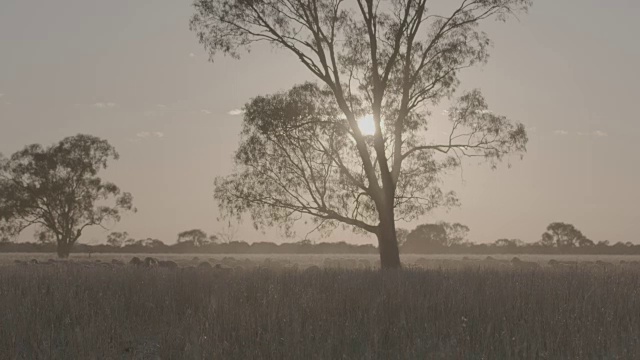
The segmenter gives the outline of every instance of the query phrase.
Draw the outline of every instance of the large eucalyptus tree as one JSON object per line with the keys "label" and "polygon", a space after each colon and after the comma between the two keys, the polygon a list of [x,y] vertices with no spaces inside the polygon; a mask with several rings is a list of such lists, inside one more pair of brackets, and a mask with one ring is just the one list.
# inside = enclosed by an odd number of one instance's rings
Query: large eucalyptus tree
{"label": "large eucalyptus tree", "polygon": [[30,227],[35,227],[41,241],[56,240],[58,257],[64,258],[68,257],[71,249],[87,227],[94,226],[102,226],[119,220],[123,211],[134,211],[131,194],[122,191],[115,184],[103,181],[97,174],[106,167],[109,160],[118,158],[117,152],[107,141],[90,135],[77,135],[68,137],[57,143],[46,148],[38,144],[29,145],[7,158],[0,157],[0,237],[11,238]]}
{"label": "large eucalyptus tree", "polygon": [[448,114],[450,130],[444,140],[429,130],[430,110],[453,96],[459,85],[458,75],[462,69],[486,62],[491,42],[478,25],[485,19],[505,20],[516,13],[526,11],[532,0],[460,0],[454,7],[451,0],[442,4],[451,10],[444,16],[430,11],[431,0],[197,0],[191,26],[212,58],[220,53],[237,57],[255,43],[264,42],[289,52],[298,59],[322,85],[299,85],[288,92],[254,99],[246,108],[243,142],[237,154],[238,173],[217,180],[216,195],[223,209],[234,215],[250,212],[256,225],[282,225],[288,228],[301,215],[312,215],[324,229],[343,223],[377,235],[382,267],[389,268],[400,267],[395,225],[397,219],[412,219],[437,206],[455,203],[455,195],[439,190],[437,179],[442,170],[459,165],[463,156],[485,157],[493,166],[509,153],[524,153],[527,139],[524,127],[490,111],[479,90],[471,90],[457,98]]}

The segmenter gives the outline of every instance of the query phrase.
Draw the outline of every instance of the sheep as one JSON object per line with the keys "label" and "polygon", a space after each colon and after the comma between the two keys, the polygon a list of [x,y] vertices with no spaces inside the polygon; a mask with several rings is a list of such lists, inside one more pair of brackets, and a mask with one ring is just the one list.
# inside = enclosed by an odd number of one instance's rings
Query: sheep
{"label": "sheep", "polygon": [[237,260],[233,257],[225,257],[222,259],[222,263],[235,263],[236,261]]}
{"label": "sheep", "polygon": [[160,267],[171,269],[174,269],[178,268],[178,264],[173,261],[170,260],[166,261],[159,261],[159,263],[158,263]]}
{"label": "sheep", "polygon": [[575,268],[575,266],[571,264],[563,262],[554,259],[550,259],[547,264],[551,267],[555,269],[571,269]]}
{"label": "sheep", "polygon": [[487,256],[484,260],[480,261],[484,268],[495,269],[503,269],[509,267],[510,265],[508,261],[500,260],[494,258],[490,256]]}
{"label": "sheep", "polygon": [[620,266],[623,267],[635,269],[639,267],[640,266],[640,262],[636,260],[629,261],[621,260],[620,262]]}
{"label": "sheep", "polygon": [[357,269],[358,267],[358,263],[356,259],[348,258],[350,259],[342,259],[340,262],[340,267],[346,269]]}
{"label": "sheep", "polygon": [[[217,264],[213,267],[213,271],[214,269],[216,273],[228,274],[232,272],[234,270],[230,267],[225,265],[219,264]],[[207,262],[208,268],[209,269],[211,269],[211,267]]]}
{"label": "sheep", "polygon": [[147,267],[153,267],[158,266],[158,260],[154,258],[150,257],[146,257],[144,261],[144,266]]}
{"label": "sheep", "polygon": [[371,268],[371,264],[369,260],[365,259],[360,259],[358,262],[360,267],[364,269],[368,269]]}
{"label": "sheep", "polygon": [[540,268],[540,264],[539,264],[535,262],[529,262],[520,260],[518,257],[514,257],[511,261],[512,265],[516,268],[518,269],[529,270],[536,269]]}
{"label": "sheep", "polygon": [[614,266],[611,263],[599,260],[598,259],[595,263],[598,267],[602,269],[607,270],[611,269]]}
{"label": "sheep", "polygon": [[321,272],[321,268],[315,265],[312,265],[304,269],[304,273],[309,274],[316,274]]}
{"label": "sheep", "polygon": [[325,258],[323,264],[324,267],[327,268],[332,268],[339,267],[339,260],[338,260],[331,258]]}
{"label": "sheep", "polygon": [[430,265],[430,261],[425,258],[418,258],[420,259],[416,260],[415,265],[422,268],[428,268]]}
{"label": "sheep", "polygon": [[130,260],[129,264],[135,266],[141,266],[143,262],[142,261],[141,259],[137,257],[134,257]]}
{"label": "sheep", "polygon": [[439,268],[449,270],[459,270],[463,269],[465,265],[464,262],[456,260],[451,260],[447,259],[442,261],[439,267]]}

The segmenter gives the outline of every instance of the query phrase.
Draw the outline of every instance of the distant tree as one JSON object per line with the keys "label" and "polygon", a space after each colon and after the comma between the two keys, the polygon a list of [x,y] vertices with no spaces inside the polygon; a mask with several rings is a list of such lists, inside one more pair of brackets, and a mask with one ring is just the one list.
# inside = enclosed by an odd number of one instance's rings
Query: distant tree
{"label": "distant tree", "polygon": [[581,247],[590,247],[595,245],[594,242],[586,237],[583,236],[578,239],[578,246]]}
{"label": "distant tree", "polygon": [[560,222],[554,222],[549,225],[546,232],[542,236],[540,243],[544,246],[554,246],[560,248],[581,247],[594,246],[593,242],[585,236],[576,228],[573,225]]}
{"label": "distant tree", "polygon": [[453,205],[454,194],[440,190],[437,180],[442,173],[460,164],[458,159],[469,156],[486,158],[493,166],[508,154],[524,152],[527,140],[524,126],[492,113],[479,90],[472,90],[459,97],[449,112],[450,130],[441,140],[432,130],[430,113],[453,96],[459,85],[459,74],[463,69],[486,62],[490,41],[485,33],[478,29],[480,23],[489,18],[503,20],[528,9],[532,0],[458,0],[446,14],[435,13],[427,0],[392,1],[292,0],[196,0],[191,26],[212,57],[220,53],[235,57],[253,44],[264,43],[284,50],[297,59],[321,84],[298,85],[288,92],[255,99],[245,107],[243,138],[236,156],[237,173],[216,181],[215,196],[224,212],[233,217],[248,213],[257,227],[280,226],[288,230],[301,215],[312,217],[323,234],[339,225],[376,235],[382,268],[400,268],[395,221],[415,219],[436,207]]}
{"label": "distant tree", "polygon": [[210,241],[206,233],[199,229],[194,229],[179,233],[177,241],[179,243],[190,243],[194,246],[199,247],[208,244]]}
{"label": "distant tree", "polygon": [[557,245],[555,240],[552,234],[545,232],[542,236],[541,240],[537,243],[541,246],[546,247],[553,247]]}
{"label": "distant tree", "polygon": [[499,239],[494,242],[494,245],[498,247],[516,247],[525,246],[524,242],[519,239],[510,239],[502,238],[504,239]]}
{"label": "distant tree", "polygon": [[467,241],[467,236],[470,230],[468,226],[458,223],[452,223],[445,222],[438,223],[443,226],[446,232],[447,236],[446,235],[447,242],[445,246],[461,245]]}
{"label": "distant tree", "polygon": [[148,238],[147,239],[143,239],[135,241],[134,245],[150,248],[154,248],[166,246],[162,241],[158,239]]}
{"label": "distant tree", "polygon": [[114,247],[121,247],[126,244],[131,244],[135,242],[135,240],[130,238],[128,233],[126,232],[111,232],[107,237],[107,244]]}
{"label": "distant tree", "polygon": [[406,250],[417,250],[430,249],[444,247],[447,242],[447,237],[446,230],[442,224],[423,224],[418,226],[408,234],[407,239],[403,247]]}
{"label": "distant tree", "polygon": [[418,226],[407,235],[407,239],[403,246],[404,251],[424,251],[432,249],[444,248],[463,244],[466,240],[467,235],[469,228],[465,225],[458,223],[439,222],[434,224],[423,224]]}
{"label": "distant tree", "polygon": [[122,192],[115,184],[103,181],[98,175],[99,171],[106,168],[108,161],[117,159],[118,155],[114,148],[106,141],[90,135],[77,135],[63,139],[58,143],[46,148],[36,144],[30,145],[15,153],[9,158],[0,158],[0,222],[11,225],[2,227],[12,233],[3,236],[15,236],[30,226],[34,226],[41,231],[48,231],[56,240],[58,257],[66,258],[86,227],[93,226],[105,226],[110,222],[118,222],[123,211],[134,211],[131,194]]}

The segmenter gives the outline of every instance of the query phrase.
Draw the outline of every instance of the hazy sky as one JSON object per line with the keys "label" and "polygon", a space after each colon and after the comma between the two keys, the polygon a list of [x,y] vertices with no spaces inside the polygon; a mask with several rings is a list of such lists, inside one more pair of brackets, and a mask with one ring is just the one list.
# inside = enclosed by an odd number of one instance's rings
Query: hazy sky
{"label": "hazy sky", "polygon": [[[125,230],[137,238],[153,237],[172,243],[179,231],[199,227],[210,233],[217,229],[217,208],[212,198],[213,177],[229,173],[242,119],[233,112],[254,96],[283,90],[312,77],[290,54],[259,48],[239,61],[219,58],[212,64],[187,25],[192,11],[189,0],[124,1],[72,0],[45,1],[1,0],[0,5],[0,152],[10,154],[35,141],[48,145],[72,134],[87,133],[108,139],[122,155],[103,176],[133,193],[139,213],[127,216],[114,230]],[[463,89],[481,87],[493,111],[524,123],[529,130],[530,143],[524,161],[514,160],[511,170],[503,166],[496,171],[470,163],[447,179],[444,187],[458,191],[462,206],[447,213],[438,211],[420,222],[443,220],[463,222],[471,228],[471,241],[486,242],[505,237],[536,241],[551,221],[571,222],[593,240],[638,241],[640,166],[638,160],[640,81],[640,24],[637,20],[640,3],[636,0],[595,0],[567,1],[537,0],[529,14],[506,24],[489,22],[485,27],[495,44],[488,66],[467,71],[463,76]],[[246,223],[237,238],[248,241],[279,240],[277,233],[258,234]],[[330,240],[376,242],[374,237],[362,238],[338,231]],[[106,232],[96,229],[83,238],[84,243],[104,239]]]}

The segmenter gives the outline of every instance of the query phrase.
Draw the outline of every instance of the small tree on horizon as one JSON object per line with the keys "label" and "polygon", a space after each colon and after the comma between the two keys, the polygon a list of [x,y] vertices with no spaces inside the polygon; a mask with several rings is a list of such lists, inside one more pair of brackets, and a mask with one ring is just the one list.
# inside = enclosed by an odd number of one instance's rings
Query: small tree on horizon
{"label": "small tree on horizon", "polygon": [[92,226],[100,226],[104,228],[107,223],[120,221],[122,212],[134,211],[131,193],[121,192],[119,187],[112,183],[103,181],[98,175],[101,170],[106,169],[108,161],[118,159],[118,155],[114,148],[106,141],[90,135],[77,135],[68,137],[57,143],[46,148],[38,144],[30,145],[15,153],[9,158],[0,158],[0,224],[4,224],[0,229],[5,232],[4,237],[15,237],[25,229],[34,226],[42,241],[56,240],[58,257],[64,258],[68,257],[72,247],[81,236],[85,228]]}
{"label": "small tree on horizon", "polygon": [[129,237],[129,236],[128,232],[124,231],[126,232],[112,232],[107,236],[107,240],[106,243],[111,246],[116,247],[121,247],[127,244],[133,243],[135,240]]}
{"label": "small tree on horizon", "polygon": [[467,243],[467,235],[469,231],[469,227],[459,223],[438,222],[434,224],[423,224],[419,225],[407,235],[407,239],[403,246],[403,250],[408,251],[423,251],[431,249],[446,248]]}
{"label": "small tree on horizon", "polygon": [[581,231],[577,229],[574,225],[561,222],[554,222],[547,226],[546,232],[542,234],[542,238],[540,242],[541,246],[564,248],[594,246],[594,242],[583,235]]}
{"label": "small tree on horizon", "polygon": [[135,246],[139,246],[151,248],[155,248],[167,246],[161,240],[152,238],[148,238],[144,239],[136,240],[133,245]]}
{"label": "small tree on horizon", "polygon": [[210,239],[208,238],[207,233],[199,229],[191,229],[193,230],[184,231],[178,234],[177,243],[190,243],[197,247],[203,246],[209,243]]}

